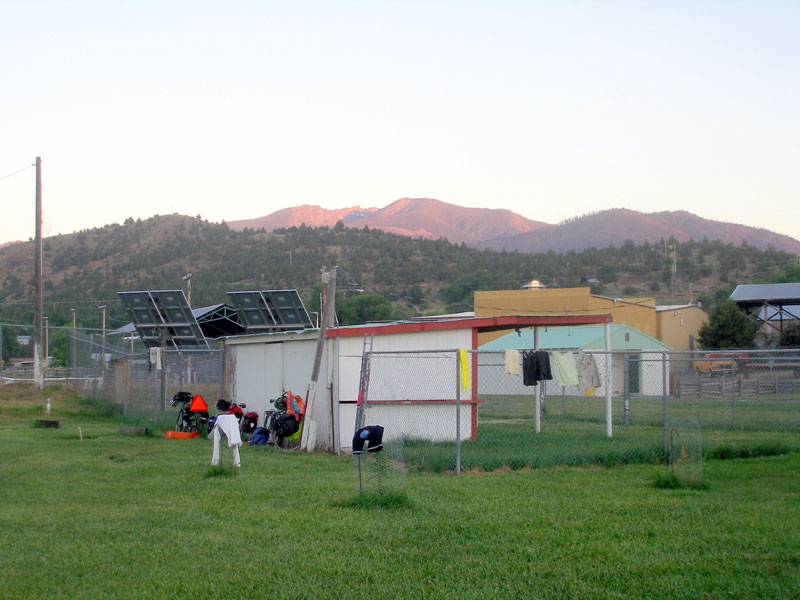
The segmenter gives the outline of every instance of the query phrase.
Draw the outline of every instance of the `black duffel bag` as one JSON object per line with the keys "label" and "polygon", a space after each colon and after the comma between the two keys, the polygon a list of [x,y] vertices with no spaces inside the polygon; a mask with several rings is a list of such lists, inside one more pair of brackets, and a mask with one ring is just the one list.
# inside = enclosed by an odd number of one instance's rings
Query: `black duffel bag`
{"label": "black duffel bag", "polygon": [[286,413],[282,413],[274,417],[274,430],[276,434],[281,437],[288,437],[297,432],[299,428],[299,423],[294,416]]}

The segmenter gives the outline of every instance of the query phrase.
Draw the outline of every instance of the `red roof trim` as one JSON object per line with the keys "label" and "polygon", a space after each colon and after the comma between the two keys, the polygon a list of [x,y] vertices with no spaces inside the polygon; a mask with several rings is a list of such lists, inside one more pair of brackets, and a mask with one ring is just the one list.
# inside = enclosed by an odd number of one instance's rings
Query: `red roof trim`
{"label": "red roof trim", "polygon": [[453,320],[396,323],[385,325],[367,325],[354,327],[332,328],[327,330],[327,338],[362,336],[368,334],[393,334],[462,329],[474,329],[479,332],[512,329],[518,327],[553,326],[572,326],[604,324],[613,321],[610,314],[598,314],[596,315],[513,315]]}

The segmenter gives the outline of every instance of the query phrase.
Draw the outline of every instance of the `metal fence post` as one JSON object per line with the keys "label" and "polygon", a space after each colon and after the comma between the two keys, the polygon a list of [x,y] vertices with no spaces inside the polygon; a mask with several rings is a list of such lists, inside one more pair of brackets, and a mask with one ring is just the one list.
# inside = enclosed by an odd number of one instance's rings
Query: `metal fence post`
{"label": "metal fence post", "polygon": [[612,389],[613,385],[612,374],[612,361],[611,346],[610,323],[606,322],[604,326],[605,354],[605,372],[604,383],[606,411],[606,436],[611,439],[613,434],[612,425]]}
{"label": "metal fence post", "polygon": [[626,353],[624,356],[623,383],[623,404],[624,424],[629,425],[630,401],[630,396],[629,379],[630,373],[629,360],[630,356]]}
{"label": "metal fence post", "polygon": [[461,447],[460,424],[461,389],[461,369],[459,352],[455,353],[456,361],[456,474],[460,476],[461,470]]}
{"label": "metal fence post", "polygon": [[185,358],[182,350],[178,350],[179,360],[179,391],[182,391],[184,389],[185,381],[184,375],[185,369]]}
{"label": "metal fence post", "polygon": [[667,369],[666,352],[662,352],[662,408],[663,430],[663,446],[664,456],[668,458],[667,433]]}
{"label": "metal fence post", "polygon": [[[735,390],[731,389],[731,395],[732,423],[732,426],[735,430],[736,424],[736,413],[735,394]],[[727,369],[724,369],[722,376],[722,387],[723,399],[725,394],[727,379]],[[734,387],[735,385],[735,378],[734,380]]]}
{"label": "metal fence post", "polygon": [[154,395],[154,424],[157,425],[158,424],[159,402],[159,385],[158,370],[157,366],[151,363],[152,373],[153,371]]}

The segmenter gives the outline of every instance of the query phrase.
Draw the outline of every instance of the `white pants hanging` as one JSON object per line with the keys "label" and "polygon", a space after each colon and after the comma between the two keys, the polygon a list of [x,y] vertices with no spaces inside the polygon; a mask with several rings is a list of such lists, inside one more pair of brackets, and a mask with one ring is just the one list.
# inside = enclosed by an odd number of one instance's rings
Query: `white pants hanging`
{"label": "white pants hanging", "polygon": [[218,466],[220,458],[220,452],[219,448],[222,443],[222,437],[227,438],[228,446],[233,448],[233,461],[234,467],[240,467],[240,460],[239,447],[242,443],[239,430],[238,421],[234,415],[225,414],[217,417],[214,428],[208,436],[212,441],[213,447],[212,460],[211,462],[212,466]]}

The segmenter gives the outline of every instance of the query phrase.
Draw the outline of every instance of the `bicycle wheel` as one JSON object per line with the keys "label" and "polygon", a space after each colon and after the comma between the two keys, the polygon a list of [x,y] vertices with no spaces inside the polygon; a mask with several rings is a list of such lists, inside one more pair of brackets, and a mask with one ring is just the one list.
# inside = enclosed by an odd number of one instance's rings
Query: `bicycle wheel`
{"label": "bicycle wheel", "polygon": [[183,419],[183,415],[182,412],[179,412],[177,418],[175,427],[175,431],[184,431]]}

